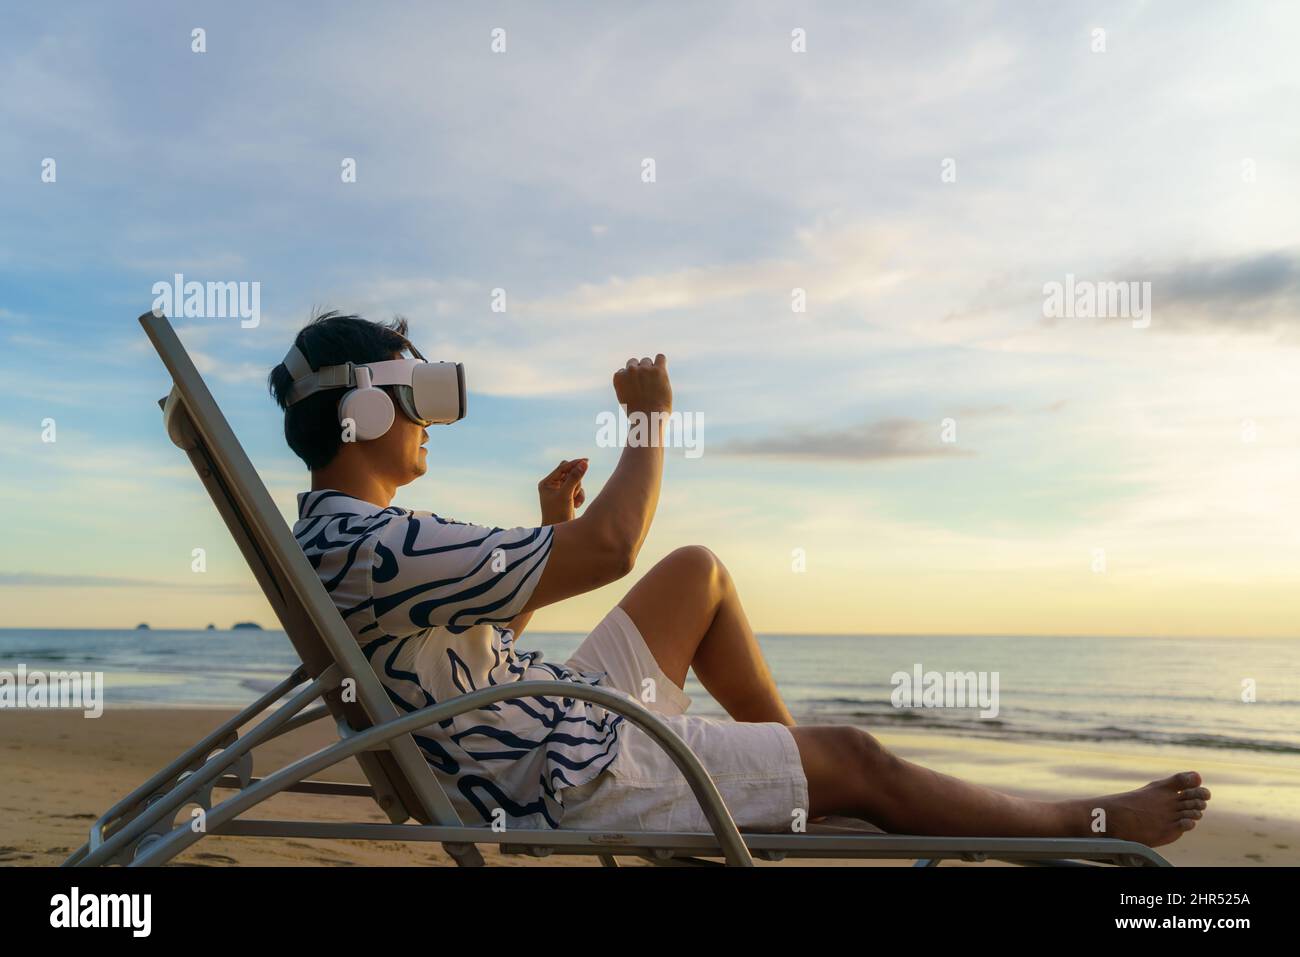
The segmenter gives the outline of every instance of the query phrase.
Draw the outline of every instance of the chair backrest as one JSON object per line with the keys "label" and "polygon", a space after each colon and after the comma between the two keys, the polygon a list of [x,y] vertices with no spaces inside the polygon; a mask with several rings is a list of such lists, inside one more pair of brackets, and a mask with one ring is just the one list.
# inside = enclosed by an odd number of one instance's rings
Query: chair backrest
{"label": "chair backrest", "polygon": [[[343,677],[355,680],[356,701],[344,701],[336,689],[324,697],[342,732],[357,731],[397,717],[396,710],[308,560],[297,543],[168,320],[148,312],[138,319],[173,379],[173,389],[161,403],[170,440],[185,450],[309,674],[316,678],[332,664],[338,666]],[[387,751],[364,752],[357,757],[378,801],[393,822],[400,823],[412,817],[425,824],[460,825],[460,819],[410,734],[391,740]]]}

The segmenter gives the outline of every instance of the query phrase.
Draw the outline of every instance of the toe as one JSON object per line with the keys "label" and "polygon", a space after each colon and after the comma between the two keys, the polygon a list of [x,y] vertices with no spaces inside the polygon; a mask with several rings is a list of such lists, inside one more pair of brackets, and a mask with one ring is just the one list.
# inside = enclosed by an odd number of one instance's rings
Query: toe
{"label": "toe", "polygon": [[1208,800],[1211,795],[1209,789],[1204,787],[1195,787],[1197,788],[1184,789],[1181,794],[1182,799]]}
{"label": "toe", "polygon": [[1180,830],[1185,831],[1189,831],[1195,828],[1196,824],[1195,820],[1187,818],[1178,819],[1176,826]]}
{"label": "toe", "polygon": [[1197,820],[1201,819],[1203,815],[1203,811],[1198,809],[1185,809],[1180,812],[1180,819],[1184,819]]}
{"label": "toe", "polygon": [[1198,787],[1202,781],[1201,776],[1195,770],[1174,775],[1167,781],[1181,790]]}
{"label": "toe", "polygon": [[1190,800],[1184,799],[1178,805],[1180,809],[1191,809],[1204,810],[1207,806],[1207,801],[1194,799]]}

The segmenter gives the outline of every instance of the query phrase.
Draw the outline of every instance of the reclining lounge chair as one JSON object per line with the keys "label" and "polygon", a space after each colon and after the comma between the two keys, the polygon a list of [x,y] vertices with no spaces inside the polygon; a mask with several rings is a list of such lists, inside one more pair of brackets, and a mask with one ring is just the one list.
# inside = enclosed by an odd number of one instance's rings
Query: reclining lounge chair
{"label": "reclining lounge chair", "polygon": [[[149,312],[138,319],[172,377],[173,388],[161,402],[167,434],[188,456],[301,659],[301,667],[110,808],[91,826],[89,840],[69,857],[65,865],[163,865],[208,834],[255,837],[438,842],[460,866],[484,863],[477,845],[496,845],[503,853],[586,855],[614,867],[618,856],[645,858],[655,863],[752,865],[755,859],[908,859],[929,867],[943,860],[998,860],[1024,864],[1090,864],[1169,866],[1160,855],[1140,844],[1112,839],[949,838],[883,834],[861,820],[809,825],[807,833],[740,833],[708,774],[683,741],[648,710],[611,690],[557,681],[529,681],[479,690],[411,713],[399,715],[266,490],[168,321]],[[463,824],[411,734],[450,717],[505,699],[545,695],[594,701],[641,727],[673,758],[700,803],[712,831],[699,833],[603,832],[562,829],[497,831]],[[389,824],[249,819],[245,814],[281,791],[373,798],[389,818]],[[341,740],[261,778],[253,776],[254,750],[271,739],[328,716],[336,722]],[[369,785],[315,780],[313,776],[355,756]],[[179,809],[196,804],[204,809],[204,827],[197,830]],[[214,804],[214,789],[234,791]]]}

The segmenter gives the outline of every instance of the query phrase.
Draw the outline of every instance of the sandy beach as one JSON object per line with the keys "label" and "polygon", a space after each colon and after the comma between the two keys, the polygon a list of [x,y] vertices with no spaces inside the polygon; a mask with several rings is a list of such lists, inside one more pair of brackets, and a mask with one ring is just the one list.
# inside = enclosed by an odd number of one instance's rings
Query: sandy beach
{"label": "sandy beach", "polygon": [[[1190,767],[1201,771],[1215,794],[1211,811],[1194,833],[1161,851],[1174,865],[1300,865],[1300,769],[1253,755],[1193,753],[977,740],[922,732],[880,734],[880,738],[901,755],[939,770],[1019,793],[1053,797],[1110,792],[1136,786],[1162,773]],[[0,865],[57,865],[85,839],[86,830],[97,815],[228,715],[224,710],[172,709],[114,709],[91,721],[74,712],[0,712],[0,749],[5,773],[0,776]],[[187,865],[448,865],[449,858],[435,845],[341,841],[262,840],[215,837],[206,838],[176,860]],[[282,794],[263,805],[255,816],[304,819],[386,821],[371,801]],[[298,730],[271,744],[255,773],[261,775],[332,740],[332,728],[319,725]],[[585,866],[595,860],[554,857],[543,860],[488,852],[489,863],[511,866]],[[350,761],[325,775],[334,780],[362,781],[359,769]]]}

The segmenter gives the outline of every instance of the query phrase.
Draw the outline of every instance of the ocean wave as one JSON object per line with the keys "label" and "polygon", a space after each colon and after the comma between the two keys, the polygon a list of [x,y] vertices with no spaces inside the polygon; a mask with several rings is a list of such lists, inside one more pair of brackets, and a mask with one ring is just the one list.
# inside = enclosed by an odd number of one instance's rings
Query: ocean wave
{"label": "ocean wave", "polygon": [[960,718],[944,716],[942,709],[884,709],[867,711],[858,710],[836,715],[830,712],[816,712],[815,719],[821,721],[842,717],[859,726],[872,727],[905,726],[930,729],[975,737],[1098,743],[1128,742],[1222,750],[1237,750],[1281,754],[1300,754],[1300,743],[1199,732],[1159,731],[1108,725],[1086,728],[1048,728],[1027,726],[1001,719],[980,719],[974,716]]}
{"label": "ocean wave", "polygon": [[107,660],[101,656],[92,654],[72,653],[58,650],[37,648],[39,649],[22,649],[12,652],[6,652],[4,659],[0,660],[0,670],[15,670],[19,664],[24,664],[30,669],[41,663],[60,662],[94,663]]}

